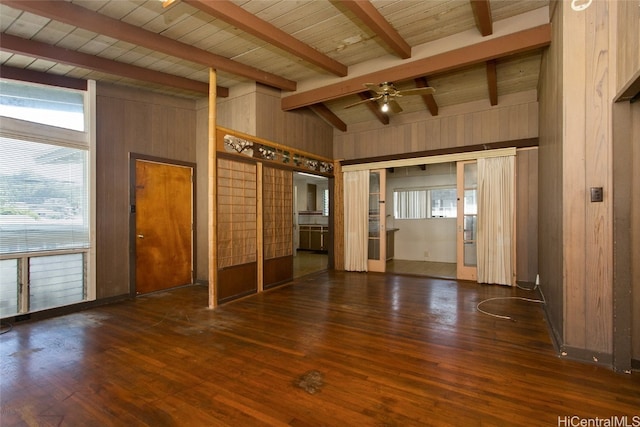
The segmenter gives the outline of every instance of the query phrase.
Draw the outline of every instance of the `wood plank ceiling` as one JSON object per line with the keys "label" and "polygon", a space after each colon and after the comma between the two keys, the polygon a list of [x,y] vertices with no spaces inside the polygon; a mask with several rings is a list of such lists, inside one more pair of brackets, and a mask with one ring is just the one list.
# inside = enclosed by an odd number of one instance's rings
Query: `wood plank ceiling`
{"label": "wood plank ceiling", "polygon": [[542,49],[549,45],[548,0],[244,0],[177,0],[167,6],[160,0],[0,0],[0,75],[37,71],[76,78],[111,82],[194,98],[207,96],[209,66],[218,70],[218,95],[225,96],[236,86],[253,82],[281,89],[283,110],[310,108],[338,129],[345,130],[349,124],[374,120],[387,124],[394,116],[381,113],[376,103],[370,102],[346,109],[349,105],[372,96],[362,84],[393,81],[398,89],[432,86],[436,91],[434,95],[404,97],[397,99],[404,111],[437,115],[440,108],[472,101],[486,100],[490,105],[498,105],[502,95],[537,89]]}

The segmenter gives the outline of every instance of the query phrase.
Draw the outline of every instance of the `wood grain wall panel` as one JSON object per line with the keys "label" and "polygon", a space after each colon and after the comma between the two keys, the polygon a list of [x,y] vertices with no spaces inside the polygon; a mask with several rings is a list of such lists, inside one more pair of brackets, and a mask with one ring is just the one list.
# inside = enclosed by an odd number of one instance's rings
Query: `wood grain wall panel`
{"label": "wood grain wall panel", "polygon": [[232,89],[228,98],[219,98],[216,104],[217,116],[216,124],[234,130],[252,135],[256,134],[256,114],[252,113],[256,111],[256,106],[255,85],[249,87],[244,87]]}
{"label": "wood grain wall panel", "polygon": [[606,2],[594,2],[589,9],[591,15],[586,27],[604,28],[604,31],[585,30],[587,60],[584,66],[586,70],[585,95],[586,100],[585,129],[586,142],[585,147],[585,180],[583,189],[587,190],[592,187],[604,187],[606,201],[602,203],[591,203],[584,195],[586,219],[585,265],[586,281],[586,348],[611,353],[613,349],[613,300],[612,296],[613,270],[612,261],[613,245],[612,238],[613,232],[612,189],[610,179],[612,171],[611,146],[611,129],[612,125],[610,100],[615,93],[615,87],[610,86],[609,72],[610,68],[610,43],[608,27],[610,5]]}
{"label": "wood grain wall panel", "polygon": [[[565,32],[564,67],[564,110],[571,110],[571,114],[565,114],[564,135],[564,216],[564,234],[566,297],[565,344],[569,346],[610,354],[612,350],[612,272],[611,257],[613,252],[611,237],[612,233],[611,188],[609,180],[611,172],[610,139],[611,120],[609,103],[614,91],[609,82],[609,59],[608,2],[596,2],[582,13],[564,13]],[[587,190],[591,187],[604,187],[605,200],[601,203],[590,203]]]}
{"label": "wood grain wall panel", "polygon": [[332,149],[333,128],[309,109],[304,109],[288,112],[282,111],[281,104],[280,91],[257,84],[248,84],[237,88],[233,88],[229,97],[218,101],[218,125],[230,129],[241,132],[327,158],[333,158]]}
{"label": "wood grain wall panel", "polygon": [[537,102],[534,95],[525,94],[518,97],[508,98],[498,107],[492,107],[479,103],[474,103],[447,109],[443,108],[439,116],[433,117],[421,112],[392,117],[391,121],[392,125],[387,126],[375,121],[350,125],[347,132],[334,131],[333,155],[335,159],[350,160],[363,158],[407,153],[404,147],[409,147],[414,151],[422,151],[512,140],[534,138],[538,136]]}
{"label": "wood grain wall panel", "polygon": [[124,132],[125,112],[119,99],[99,96],[97,100],[97,114],[101,119],[97,121],[96,168],[96,211],[96,298],[100,299],[129,293],[129,263],[128,250],[129,244],[128,225],[128,183],[126,179],[129,167],[124,143]]}
{"label": "wood grain wall panel", "polygon": [[332,144],[333,134],[333,127],[307,108],[289,112],[282,111],[280,92],[257,84],[256,91],[256,125],[255,136],[327,158],[333,158]]}
{"label": "wood grain wall panel", "polygon": [[637,102],[630,105],[632,118],[632,130],[629,141],[636,141],[632,146],[632,158],[631,191],[632,196],[631,205],[631,258],[632,310],[632,357],[636,360],[640,361],[640,263],[636,262],[640,259],[640,144],[637,143],[640,141],[640,103]]}
{"label": "wood grain wall panel", "polygon": [[516,159],[516,210],[517,214],[516,223],[516,238],[517,246],[516,251],[517,261],[516,272],[518,281],[535,283],[538,266],[538,237],[537,233],[538,227],[537,220],[538,194],[537,190],[538,170],[538,148],[518,149]]}
{"label": "wood grain wall panel", "polygon": [[[129,154],[133,153],[182,161],[196,163],[194,148],[195,112],[195,101],[99,83],[97,87],[96,108],[97,119],[96,168],[96,205],[97,210],[96,225],[97,257],[96,280],[96,295],[98,299],[130,293],[129,237]],[[155,120],[156,107],[161,107],[165,121]]]}
{"label": "wood grain wall panel", "polygon": [[540,285],[547,302],[545,306],[548,319],[556,341],[561,345],[564,340],[564,301],[565,297],[563,269],[563,200],[563,152],[562,148],[563,128],[563,107],[562,103],[563,83],[562,77],[563,71],[563,31],[562,12],[563,2],[555,2],[552,17],[552,42],[548,49],[543,52],[540,80],[539,99],[540,99],[539,112],[540,129],[538,159],[540,172],[538,178],[540,199],[538,207],[539,232],[538,243],[538,254]]}
{"label": "wood grain wall panel", "polygon": [[637,25],[640,21],[640,8],[637,1],[620,1],[615,3],[617,10],[617,80],[616,92],[620,91],[624,85],[632,79],[640,69],[640,32]]}
{"label": "wood grain wall panel", "polygon": [[284,257],[267,259],[264,260],[264,281],[263,288],[268,289],[273,287],[293,280],[293,255],[289,255]]}
{"label": "wood grain wall panel", "polygon": [[218,274],[217,303],[220,304],[257,292],[257,262],[250,262],[252,263],[230,266],[219,270]]}
{"label": "wood grain wall panel", "polygon": [[[587,194],[585,188],[586,176],[585,161],[586,151],[585,118],[586,110],[585,106],[586,98],[585,88],[586,80],[585,72],[586,48],[584,14],[571,13],[567,8],[563,7],[563,15],[565,30],[563,72],[564,88],[563,109],[572,108],[572,114],[567,114],[564,120],[563,149],[563,178],[564,196],[563,227],[564,269],[566,295],[565,310],[565,344],[577,348],[586,348],[587,338],[585,285],[586,281],[586,198]],[[566,37],[570,30],[572,37]]]}
{"label": "wood grain wall panel", "polygon": [[637,298],[633,275],[634,265],[638,255],[634,250],[634,225],[634,205],[637,201],[638,187],[634,185],[636,180],[634,172],[638,170],[637,160],[634,151],[638,151],[633,145],[634,137],[631,102],[614,102],[612,110],[613,121],[612,156],[615,165],[612,178],[614,190],[612,195],[613,199],[614,244],[613,263],[614,280],[613,284],[614,324],[614,369],[621,371],[629,371],[632,367],[633,352],[637,341],[635,337],[638,327],[634,320],[637,315],[633,313]]}

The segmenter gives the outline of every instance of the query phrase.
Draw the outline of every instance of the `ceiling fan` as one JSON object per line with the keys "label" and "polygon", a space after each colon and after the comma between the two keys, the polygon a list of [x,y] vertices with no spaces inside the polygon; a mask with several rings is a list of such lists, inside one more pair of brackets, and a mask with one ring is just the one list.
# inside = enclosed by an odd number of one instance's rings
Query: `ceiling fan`
{"label": "ceiling fan", "polygon": [[383,100],[383,104],[381,107],[381,111],[385,113],[391,109],[392,112],[397,113],[404,111],[396,101],[395,98],[398,97],[416,95],[426,95],[435,93],[435,89],[431,87],[426,87],[402,90],[397,90],[392,82],[384,82],[379,84],[365,83],[364,86],[376,95],[371,97],[349,105],[343,108],[348,108],[371,101]]}

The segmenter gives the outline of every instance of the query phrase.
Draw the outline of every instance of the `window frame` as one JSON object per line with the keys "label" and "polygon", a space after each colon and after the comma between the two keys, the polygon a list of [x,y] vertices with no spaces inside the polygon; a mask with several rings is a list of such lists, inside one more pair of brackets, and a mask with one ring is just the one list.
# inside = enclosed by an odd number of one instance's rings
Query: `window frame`
{"label": "window frame", "polygon": [[[28,277],[29,259],[34,257],[75,253],[83,253],[85,261],[85,285],[83,302],[96,300],[96,239],[95,235],[96,223],[96,82],[89,79],[86,90],[67,88],[67,90],[81,92],[84,100],[84,131],[79,131],[22,120],[4,116],[0,116],[0,136],[17,140],[30,141],[49,145],[87,150],[88,156],[86,175],[88,179],[87,185],[88,197],[89,247],[76,249],[0,254],[0,259],[18,259],[18,275],[16,279],[19,289],[18,312],[7,315],[0,314],[4,318],[33,312],[29,309],[29,285],[25,275]],[[26,85],[47,86],[35,83],[21,82]]]}
{"label": "window frame", "polygon": [[[457,217],[457,211],[454,209],[455,216],[433,216],[433,211],[432,192],[435,190],[447,190],[452,189],[457,192],[456,186],[446,185],[441,186],[415,187],[406,187],[394,188],[392,192],[393,196],[393,220],[413,220],[436,219],[449,219]],[[425,204],[424,209],[425,215],[417,217],[397,217],[397,198],[396,193],[407,192],[413,192],[415,191],[419,192],[424,191],[425,193],[424,200]]]}

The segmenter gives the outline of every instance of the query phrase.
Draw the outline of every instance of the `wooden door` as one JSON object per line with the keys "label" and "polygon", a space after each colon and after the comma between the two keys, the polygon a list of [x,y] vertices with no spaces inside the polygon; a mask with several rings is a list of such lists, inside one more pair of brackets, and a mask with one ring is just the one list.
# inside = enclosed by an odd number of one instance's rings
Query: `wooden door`
{"label": "wooden door", "polygon": [[385,205],[386,183],[386,169],[370,170],[369,200],[368,249],[368,270],[375,272],[385,272],[386,268],[386,210]]}
{"label": "wooden door", "polygon": [[136,255],[135,268],[135,289],[137,294],[147,293],[192,283],[193,259],[193,234],[192,230],[193,208],[192,167],[188,167],[145,161],[136,159],[135,164],[135,251]]}
{"label": "wooden door", "polygon": [[477,163],[474,159],[473,161],[462,161],[457,163],[457,192],[458,196],[457,217],[457,278],[461,280],[477,280]]}

